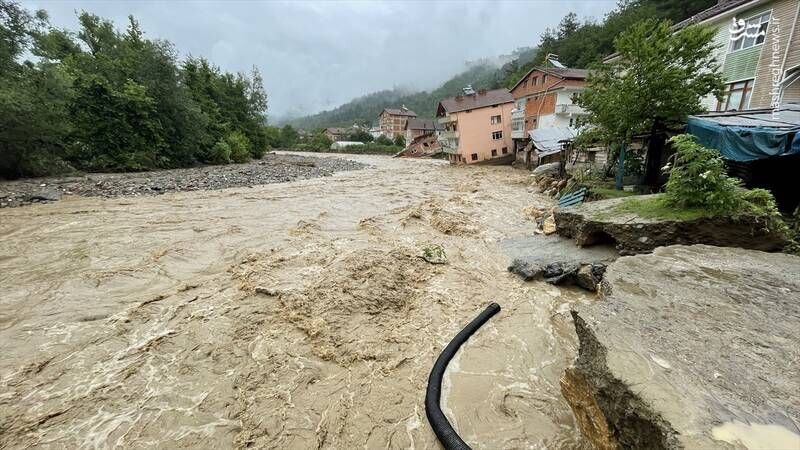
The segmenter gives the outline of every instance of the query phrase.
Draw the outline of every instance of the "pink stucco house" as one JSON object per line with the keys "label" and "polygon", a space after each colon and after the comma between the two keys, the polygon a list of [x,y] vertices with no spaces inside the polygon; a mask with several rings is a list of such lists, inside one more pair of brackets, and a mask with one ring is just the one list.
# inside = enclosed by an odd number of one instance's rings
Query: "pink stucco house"
{"label": "pink stucco house", "polygon": [[469,86],[462,95],[442,100],[438,105],[437,116],[444,129],[440,134],[440,142],[451,164],[504,164],[513,162],[514,155],[512,150],[511,127],[511,112],[514,107],[514,98],[507,89],[473,91]]}

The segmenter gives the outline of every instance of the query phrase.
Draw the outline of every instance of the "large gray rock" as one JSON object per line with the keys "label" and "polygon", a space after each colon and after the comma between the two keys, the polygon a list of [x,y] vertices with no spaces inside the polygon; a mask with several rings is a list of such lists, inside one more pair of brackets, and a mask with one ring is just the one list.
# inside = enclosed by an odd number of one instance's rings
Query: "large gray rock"
{"label": "large gray rock", "polygon": [[[630,213],[619,212],[618,206],[627,198],[621,198],[584,203],[555,210],[556,232],[562,236],[574,239],[578,246],[590,246],[600,243],[615,245],[621,254],[634,254],[651,252],[656,247],[680,244],[703,244],[768,251],[778,251],[784,248],[788,243],[787,237],[766,227],[763,219],[750,216],[743,216],[735,218],[721,217],[705,217],[693,220],[683,221],[644,218]],[[645,200],[655,196],[640,196],[636,199]]]}
{"label": "large gray rock", "polygon": [[503,240],[500,244],[511,258],[511,263],[507,269],[511,272],[517,274],[527,281],[541,278],[552,284],[575,284],[590,290],[596,290],[588,283],[582,283],[578,281],[578,275],[583,267],[600,274],[595,283],[602,277],[602,271],[605,265],[615,260],[619,255],[613,247],[607,246],[597,246],[585,248],[578,247],[571,240],[555,235],[534,235],[530,236]]}
{"label": "large gray rock", "polygon": [[560,169],[560,162],[555,162],[553,163],[543,164],[539,166],[532,170],[532,175],[537,176],[555,176],[559,173]]}
{"label": "large gray rock", "polygon": [[597,448],[744,448],[736,440],[749,440],[765,448],[800,448],[800,334],[800,257],[739,249],[699,245],[661,247],[649,255],[622,257],[609,266],[602,283],[601,300],[576,306],[572,312],[580,342],[578,359],[562,378],[562,389],[583,431]]}

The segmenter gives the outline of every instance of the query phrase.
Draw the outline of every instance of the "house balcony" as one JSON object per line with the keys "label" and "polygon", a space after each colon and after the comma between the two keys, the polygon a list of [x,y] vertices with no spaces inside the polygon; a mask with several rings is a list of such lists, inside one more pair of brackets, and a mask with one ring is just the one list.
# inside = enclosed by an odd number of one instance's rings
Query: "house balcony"
{"label": "house balcony", "polygon": [[518,109],[516,108],[511,111],[511,116],[512,122],[517,119],[521,119],[524,120],[525,109]]}
{"label": "house balcony", "polygon": [[579,106],[574,104],[555,104],[555,114],[568,114],[570,115],[575,114],[586,114],[585,110]]}
{"label": "house balcony", "polygon": [[454,140],[459,138],[459,131],[454,131],[444,130],[439,132],[439,140],[442,141]]}
{"label": "house balcony", "polygon": [[456,120],[455,116],[448,115],[448,116],[438,118],[438,122],[441,124],[448,124],[456,121]]}

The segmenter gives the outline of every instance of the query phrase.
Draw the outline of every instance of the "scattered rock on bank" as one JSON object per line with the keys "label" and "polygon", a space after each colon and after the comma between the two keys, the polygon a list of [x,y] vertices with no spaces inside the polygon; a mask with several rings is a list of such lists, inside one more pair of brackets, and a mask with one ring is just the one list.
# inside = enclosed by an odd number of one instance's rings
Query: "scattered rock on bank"
{"label": "scattered rock on bank", "polygon": [[800,448],[800,435],[795,425],[800,422],[800,367],[795,362],[800,360],[800,257],[732,248],[697,245],[657,248],[653,254],[624,257],[610,265],[602,283],[602,300],[577,306],[572,311],[580,343],[578,359],[562,378],[562,392],[571,405],[582,431],[597,448],[740,448],[729,429],[737,427],[764,448]]}
{"label": "scattered rock on bank", "polygon": [[105,197],[158,195],[169,192],[203,190],[210,190],[294,181],[331,175],[336,172],[363,169],[366,165],[350,160],[328,157],[323,158],[269,153],[260,160],[255,160],[248,163],[131,173],[94,173],[80,176],[39,178],[0,182],[0,207],[13,207],[34,203],[59,201],[64,194],[94,197]]}
{"label": "scattered rock on bank", "polygon": [[[647,253],[658,247],[679,244],[704,244],[727,247],[735,247],[766,251],[779,251],[788,244],[786,237],[766,228],[762,219],[745,215],[736,218],[722,217],[703,217],[685,221],[644,218],[631,213],[620,212],[618,208],[625,198],[620,198],[584,203],[556,210],[555,219],[558,234],[574,239],[576,244],[582,247],[594,245],[599,243],[615,245],[621,254]],[[646,201],[654,196],[640,196],[639,199]]]}

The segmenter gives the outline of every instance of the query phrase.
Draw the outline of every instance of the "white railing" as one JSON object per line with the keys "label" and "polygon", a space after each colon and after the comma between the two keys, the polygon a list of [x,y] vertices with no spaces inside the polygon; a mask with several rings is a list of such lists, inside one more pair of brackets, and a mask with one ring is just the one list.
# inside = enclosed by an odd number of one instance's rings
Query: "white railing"
{"label": "white railing", "polygon": [[579,106],[574,104],[556,104],[555,109],[555,114],[585,114],[585,110]]}
{"label": "white railing", "polygon": [[445,130],[439,132],[439,140],[447,140],[458,139],[459,137],[459,132],[457,131],[453,131]]}

